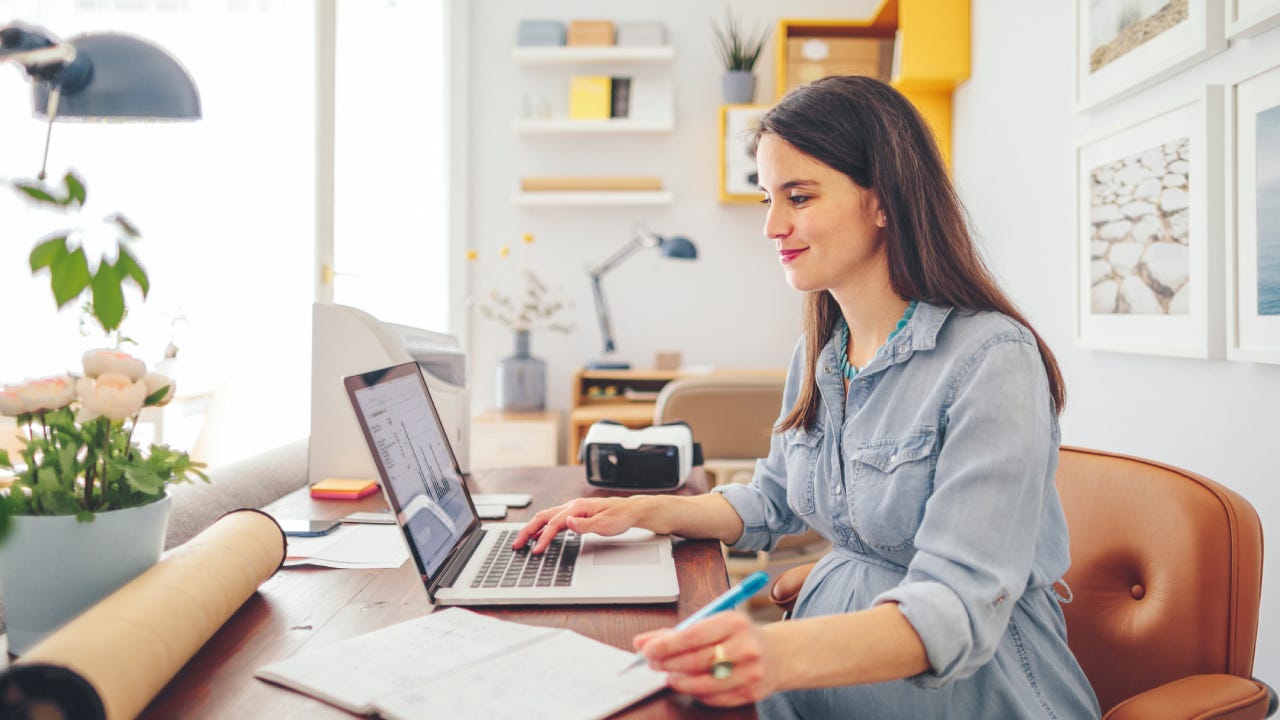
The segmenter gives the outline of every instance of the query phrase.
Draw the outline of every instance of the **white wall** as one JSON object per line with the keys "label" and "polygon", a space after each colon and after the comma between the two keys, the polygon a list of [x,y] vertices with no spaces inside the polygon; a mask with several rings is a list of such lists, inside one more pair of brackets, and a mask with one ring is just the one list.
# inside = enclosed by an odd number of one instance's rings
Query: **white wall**
{"label": "white wall", "polygon": [[[535,245],[517,248],[550,286],[561,286],[574,305],[569,315],[577,329],[567,336],[543,331],[532,336],[532,352],[548,361],[548,407],[568,409],[570,375],[601,348],[585,266],[601,262],[627,241],[632,224],[642,220],[658,233],[684,234],[697,244],[700,258],[692,263],[663,259],[656,250],[637,254],[604,278],[620,356],[637,368],[651,367],[655,351],[680,350],[687,365],[712,365],[718,368],[783,367],[798,336],[800,297],[785,284],[771,243],[762,237],[763,209],[756,205],[721,205],[717,200],[717,159],[720,64],[714,50],[710,21],[722,19],[723,4],[657,0],[641,4],[599,3],[592,0],[540,0],[522,3],[517,14],[502,0],[479,0],[471,4],[470,91],[470,245],[482,254],[471,266],[471,287],[483,293],[499,272],[495,253],[501,245],[518,246],[522,233],[535,233]],[[511,54],[520,17],[535,19],[661,20],[677,55],[669,69],[675,85],[676,130],[668,135],[610,136],[516,136],[510,124],[519,115],[525,84],[543,71],[517,67]],[[514,206],[510,198],[522,175],[658,175],[677,200],[672,206],[652,208],[527,208]],[[477,411],[492,407],[494,362],[512,352],[511,332],[473,311],[470,329],[471,386]],[[875,0],[803,0],[788,4],[735,2],[734,10],[748,28],[786,17],[845,17],[870,14]],[[771,102],[774,94],[772,38],[757,68],[757,102]]]}
{"label": "white wall", "polygon": [[[1057,353],[1067,381],[1068,403],[1062,420],[1065,443],[1149,457],[1206,475],[1241,493],[1258,509],[1267,536],[1280,539],[1280,487],[1276,482],[1280,445],[1274,440],[1280,396],[1280,367],[1240,362],[1177,359],[1092,351],[1073,347],[1074,199],[1074,143],[1184,89],[1207,83],[1229,83],[1280,63],[1280,34],[1276,31],[1242,43],[1133,98],[1090,113],[1075,115],[1072,102],[1074,1],[972,0],[972,76],[955,95],[954,167],[959,189],[996,270],[1012,295]],[[1275,684],[1280,678],[1280,554],[1267,556],[1255,675]],[[1211,232],[1213,242],[1224,242],[1222,230]]]}

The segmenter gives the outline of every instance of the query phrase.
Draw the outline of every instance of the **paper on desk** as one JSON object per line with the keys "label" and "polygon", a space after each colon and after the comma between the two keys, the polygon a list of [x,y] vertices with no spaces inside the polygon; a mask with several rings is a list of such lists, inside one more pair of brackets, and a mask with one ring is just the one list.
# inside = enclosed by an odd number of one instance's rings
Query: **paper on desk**
{"label": "paper on desk", "polygon": [[289,658],[259,669],[257,677],[290,687],[353,712],[378,715],[393,720],[452,717],[518,718],[545,717],[589,719],[607,716],[665,687],[665,676],[641,665],[624,674],[618,673],[631,662],[632,654],[564,629],[542,628],[504,621],[453,607]]}
{"label": "paper on desk", "polygon": [[398,568],[408,559],[408,552],[399,526],[356,524],[347,524],[326,536],[316,537],[289,537],[285,566],[312,565],[335,568]]}

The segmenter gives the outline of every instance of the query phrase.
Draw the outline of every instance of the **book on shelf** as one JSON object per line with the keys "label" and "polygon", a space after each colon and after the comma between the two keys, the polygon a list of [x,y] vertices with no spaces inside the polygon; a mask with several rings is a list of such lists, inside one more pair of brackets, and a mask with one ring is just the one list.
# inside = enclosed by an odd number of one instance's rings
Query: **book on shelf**
{"label": "book on shelf", "polygon": [[574,119],[593,120],[609,118],[612,97],[611,88],[611,78],[607,76],[597,76],[575,75],[570,78],[569,118]]}
{"label": "book on shelf", "polygon": [[663,186],[661,177],[639,176],[535,176],[521,178],[521,191],[528,192],[583,191],[661,191]]}
{"label": "book on shelf", "polygon": [[613,76],[611,80],[611,95],[610,118],[625,118],[629,116],[629,106],[631,78],[624,76]]}
{"label": "book on shelf", "polygon": [[258,669],[255,677],[301,692],[353,713],[378,716],[391,720],[426,717],[458,718],[523,716],[589,719],[606,717],[665,687],[665,675],[643,666],[621,673],[631,662],[633,654],[566,629],[539,627],[505,621],[458,608],[450,608],[293,656]]}

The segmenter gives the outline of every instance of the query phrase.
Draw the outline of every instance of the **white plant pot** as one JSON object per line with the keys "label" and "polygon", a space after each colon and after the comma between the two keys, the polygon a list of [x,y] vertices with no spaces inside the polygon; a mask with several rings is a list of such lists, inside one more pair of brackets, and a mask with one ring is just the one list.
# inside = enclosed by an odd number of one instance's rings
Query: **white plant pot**
{"label": "white plant pot", "polygon": [[96,513],[94,521],[80,524],[73,516],[13,516],[13,534],[0,545],[0,596],[3,600],[10,654],[21,655],[54,630],[156,563],[163,549],[172,501],[167,496],[145,506]]}

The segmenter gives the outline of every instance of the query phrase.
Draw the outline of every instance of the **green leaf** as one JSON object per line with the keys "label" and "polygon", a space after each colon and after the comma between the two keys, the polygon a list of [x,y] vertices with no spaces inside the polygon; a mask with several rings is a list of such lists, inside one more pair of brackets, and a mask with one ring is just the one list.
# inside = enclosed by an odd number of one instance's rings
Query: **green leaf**
{"label": "green leaf", "polygon": [[144,401],[144,406],[151,406],[155,405],[164,398],[168,391],[170,385],[166,385],[147,396]]}
{"label": "green leaf", "polygon": [[125,305],[122,289],[123,278],[114,266],[104,262],[99,265],[98,272],[94,275],[92,283],[93,299],[93,314],[98,319],[104,330],[109,332],[117,329],[124,316]]}
{"label": "green leaf", "polygon": [[12,464],[7,450],[3,449],[0,449],[0,467],[3,467],[7,469],[12,469]]}
{"label": "green leaf", "polygon": [[136,491],[151,494],[159,493],[163,487],[164,481],[161,475],[152,470],[145,468],[135,468],[131,467],[125,469],[124,475],[132,488]]}
{"label": "green leaf", "polygon": [[43,268],[49,267],[59,258],[68,254],[66,243],[68,236],[65,232],[58,235],[51,236],[39,242],[30,253],[29,259],[31,270],[34,273]]}
{"label": "green leaf", "polygon": [[84,253],[83,248],[77,248],[74,252],[56,257],[50,267],[51,275],[51,287],[58,308],[62,308],[81,294],[89,284],[90,276],[87,260]]}
{"label": "green leaf", "polygon": [[62,200],[53,196],[43,184],[34,182],[20,181],[13,183],[17,189],[31,199],[35,200],[42,203],[60,206],[66,205]]}
{"label": "green leaf", "polygon": [[89,523],[94,521],[95,517],[93,512],[86,510],[81,510],[75,513],[76,520],[81,523]]}
{"label": "green leaf", "polygon": [[149,291],[149,280],[145,271],[137,261],[135,257],[122,246],[119,250],[119,256],[116,266],[118,271],[132,279],[140,289],[144,298],[146,297]]}
{"label": "green leaf", "polygon": [[74,202],[78,206],[83,206],[86,199],[86,191],[85,187],[78,177],[72,172],[67,172],[63,179],[68,192],[68,201]]}

